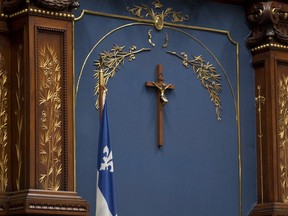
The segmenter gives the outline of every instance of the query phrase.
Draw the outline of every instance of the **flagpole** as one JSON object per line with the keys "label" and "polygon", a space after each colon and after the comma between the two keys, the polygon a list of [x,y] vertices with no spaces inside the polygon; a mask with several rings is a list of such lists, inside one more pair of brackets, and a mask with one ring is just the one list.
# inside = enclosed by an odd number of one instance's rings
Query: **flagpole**
{"label": "flagpole", "polygon": [[103,107],[104,103],[104,88],[105,90],[104,81],[104,76],[102,67],[103,63],[102,57],[100,55],[100,63],[99,68],[100,66],[99,75],[99,80],[98,78],[99,84],[99,96],[98,98],[99,108],[100,122],[102,118]]}

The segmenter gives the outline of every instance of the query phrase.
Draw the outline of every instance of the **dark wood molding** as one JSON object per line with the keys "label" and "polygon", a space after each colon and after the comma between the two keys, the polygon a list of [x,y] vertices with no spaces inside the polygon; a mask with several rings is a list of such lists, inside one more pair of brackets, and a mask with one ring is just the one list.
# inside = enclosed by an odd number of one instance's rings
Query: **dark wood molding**
{"label": "dark wood molding", "polygon": [[253,3],[246,7],[246,18],[249,23],[251,30],[251,35],[246,39],[247,47],[251,50],[253,61],[255,80],[256,125],[257,151],[257,203],[250,213],[250,216],[288,216],[288,165],[286,161],[288,158],[288,147],[285,142],[288,142],[288,125],[285,119],[288,118],[288,103],[287,99],[288,95],[288,30],[288,4],[278,1],[265,1]]}
{"label": "dark wood molding", "polygon": [[246,8],[246,18],[249,23],[251,28],[251,32],[250,36],[246,39],[247,46],[250,48],[269,43],[278,43],[284,45],[288,45],[288,35],[286,34],[288,27],[288,4],[283,3],[274,1],[267,2],[259,2],[251,5]]}
{"label": "dark wood molding", "polygon": [[67,12],[79,7],[80,5],[78,0],[32,0],[28,1],[18,0],[2,0],[1,5],[1,11],[5,12],[7,14],[15,13],[26,8],[32,7],[35,8],[39,8],[47,10]]}
{"label": "dark wood molding", "polygon": [[33,0],[32,2],[38,6],[45,9],[48,9],[56,11],[63,11],[67,10],[70,11],[75,8],[77,8],[80,6],[78,0]]}

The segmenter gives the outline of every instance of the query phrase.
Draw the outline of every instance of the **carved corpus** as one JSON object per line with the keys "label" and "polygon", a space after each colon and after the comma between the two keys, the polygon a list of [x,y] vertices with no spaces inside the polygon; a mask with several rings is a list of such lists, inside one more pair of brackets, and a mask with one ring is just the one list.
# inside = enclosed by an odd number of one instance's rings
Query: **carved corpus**
{"label": "carved corpus", "polygon": [[157,128],[158,136],[158,145],[160,148],[163,144],[163,109],[166,103],[168,103],[168,100],[165,95],[165,91],[170,89],[171,90],[175,88],[175,86],[171,84],[168,84],[164,83],[164,78],[161,64],[158,64],[157,67],[157,82],[147,82],[144,84],[148,87],[153,87],[157,89],[158,90],[157,99],[157,120],[158,130]]}

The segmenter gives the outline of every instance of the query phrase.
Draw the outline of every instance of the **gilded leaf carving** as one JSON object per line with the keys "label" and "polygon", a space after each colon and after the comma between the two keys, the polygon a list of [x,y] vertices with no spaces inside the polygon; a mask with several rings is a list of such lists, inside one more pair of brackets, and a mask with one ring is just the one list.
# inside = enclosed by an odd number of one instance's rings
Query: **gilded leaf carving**
{"label": "gilded leaf carving", "polygon": [[[99,74],[100,68],[103,72],[104,80],[104,85],[106,86],[110,78],[114,77],[115,76],[117,71],[119,70],[121,65],[124,65],[125,59],[129,57],[129,61],[131,61],[135,59],[135,55],[143,51],[150,51],[150,49],[146,48],[144,48],[137,50],[136,46],[132,46],[129,50],[130,51],[125,51],[125,46],[122,46],[114,45],[112,49],[109,51],[104,51],[104,52],[100,54],[100,60],[96,60],[95,63],[96,69],[94,74],[94,78],[98,80],[99,80]],[[99,92],[99,83],[98,81],[94,89],[94,94],[98,96]],[[98,98],[95,104],[97,110],[99,107]]]}
{"label": "gilded leaf carving", "polygon": [[8,184],[8,157],[7,153],[8,137],[8,101],[7,76],[7,72],[4,68],[5,64],[5,60],[1,53],[0,54],[0,106],[0,192],[6,192]]}
{"label": "gilded leaf carving", "polygon": [[57,55],[53,48],[47,45],[40,50],[39,65],[40,74],[39,77],[39,96],[38,100],[40,109],[40,123],[39,150],[39,155],[40,163],[44,172],[40,174],[39,180],[45,190],[49,190],[58,191],[61,185],[62,162],[61,159],[62,151],[61,140],[62,140],[61,129],[61,70]]}
{"label": "gilded leaf carving", "polygon": [[288,203],[288,174],[287,170],[288,160],[288,78],[287,76],[283,76],[283,77],[279,82],[279,99],[278,103],[279,107],[279,130],[278,134],[279,138],[279,147],[280,167],[280,183],[282,190],[282,196],[283,202]]}

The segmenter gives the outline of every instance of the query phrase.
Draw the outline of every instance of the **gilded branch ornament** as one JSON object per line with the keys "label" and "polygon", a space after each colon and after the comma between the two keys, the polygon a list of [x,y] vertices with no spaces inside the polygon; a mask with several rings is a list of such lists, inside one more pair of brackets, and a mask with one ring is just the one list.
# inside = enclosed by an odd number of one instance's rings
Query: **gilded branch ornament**
{"label": "gilded branch ornament", "polygon": [[153,9],[149,8],[147,5],[142,3],[139,7],[139,5],[135,5],[133,6],[135,7],[130,9],[128,6],[127,9],[130,13],[139,18],[149,17],[153,20],[154,24],[154,26],[157,30],[161,30],[164,26],[164,22],[165,18],[172,16],[171,22],[176,23],[186,21],[189,19],[188,15],[184,16],[183,16],[181,12],[177,12],[172,8],[166,8],[165,10],[161,10],[163,11],[159,13],[153,10],[155,9],[159,10],[163,8],[163,6],[159,0],[157,0],[152,3],[154,7],[154,9]]}
{"label": "gilded branch ornament", "polygon": [[4,68],[5,64],[5,60],[1,53],[0,54],[0,102],[1,100],[0,107],[0,192],[6,192],[8,184],[8,157],[7,153],[8,137],[8,101],[7,76],[7,72]]}
{"label": "gilded branch ornament", "polygon": [[[105,51],[99,55],[101,60],[102,61],[98,60],[94,61],[97,69],[95,70],[94,71],[94,78],[97,79],[97,83],[94,89],[94,93],[99,99],[99,72],[100,68],[103,72],[104,84],[104,86],[106,86],[110,78],[113,78],[116,74],[116,73],[120,68],[121,65],[124,65],[125,59],[128,58],[130,62],[135,59],[135,55],[141,52],[146,51],[150,51],[150,49],[148,48],[144,48],[137,50],[136,46],[134,46],[130,47],[128,51],[125,51],[125,46],[122,46],[114,45],[112,49],[109,51]],[[99,103],[97,98],[95,105],[96,109],[100,108],[99,107]]]}
{"label": "gilded branch ornament", "polygon": [[39,87],[39,112],[41,115],[40,121],[41,131],[40,129],[39,143],[40,145],[39,150],[41,169],[45,171],[40,174],[40,178],[39,180],[45,190],[59,191],[61,181],[62,165],[61,158],[62,152],[61,139],[62,141],[61,124],[61,70],[57,55],[52,47],[47,45],[40,50],[39,65],[40,74],[39,77],[40,82]]}
{"label": "gilded branch ornament", "polygon": [[283,77],[279,82],[279,102],[278,100],[279,108],[279,144],[280,166],[280,183],[282,190],[282,199],[284,203],[288,203],[288,172],[287,168],[288,162],[288,76],[283,76]]}
{"label": "gilded branch ornament", "polygon": [[21,141],[23,126],[23,115],[22,106],[23,96],[22,92],[23,78],[21,71],[22,58],[22,54],[23,46],[21,45],[20,44],[17,53],[17,70],[16,74],[17,82],[16,96],[17,108],[15,112],[15,115],[17,115],[17,139],[15,145],[17,160],[18,167],[17,168],[16,184],[17,190],[20,190],[21,171],[22,167],[23,159],[22,161]]}
{"label": "gilded branch ornament", "polygon": [[175,52],[167,51],[167,53],[176,56],[181,59],[182,59],[183,63],[183,65],[187,68],[189,68],[189,66],[192,66],[193,71],[197,74],[197,78],[201,81],[202,86],[207,90],[210,96],[211,102],[213,102],[216,108],[216,113],[218,121],[221,121],[221,109],[222,111],[221,105],[220,94],[222,91],[222,86],[220,83],[221,79],[221,75],[216,73],[216,70],[214,66],[208,62],[205,61],[201,55],[199,56],[193,56],[194,59],[190,60],[189,61],[188,56],[185,52],[181,52],[181,56]]}

